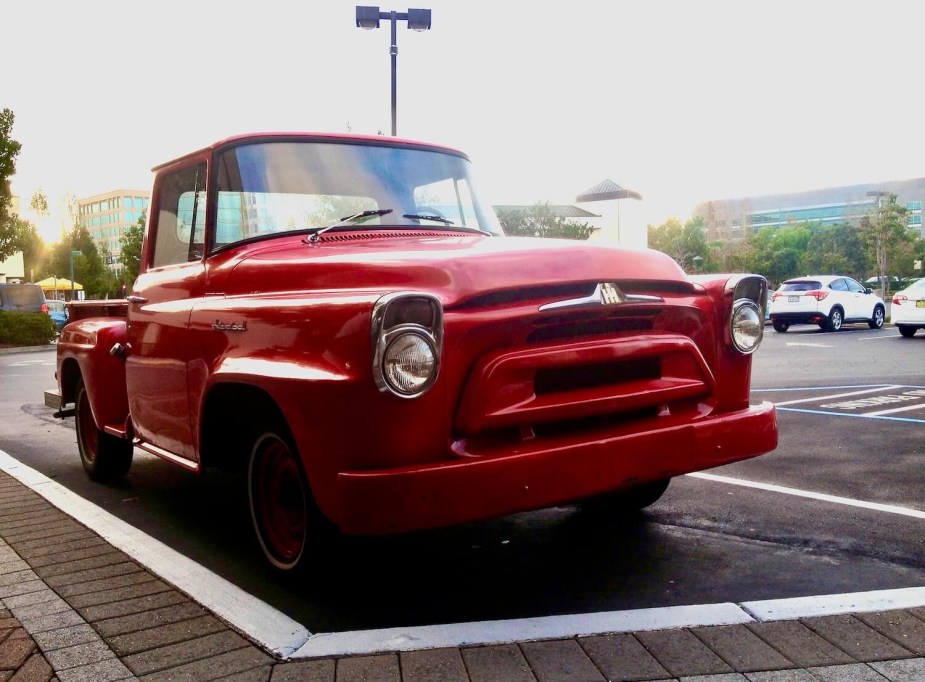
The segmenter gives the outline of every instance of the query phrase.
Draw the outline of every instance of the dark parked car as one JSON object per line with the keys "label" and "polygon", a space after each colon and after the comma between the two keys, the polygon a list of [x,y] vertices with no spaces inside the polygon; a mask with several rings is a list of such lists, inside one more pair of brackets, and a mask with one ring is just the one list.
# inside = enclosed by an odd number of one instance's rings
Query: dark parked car
{"label": "dark parked car", "polygon": [[0,312],[48,312],[47,304],[43,289],[38,284],[22,284],[0,283]]}

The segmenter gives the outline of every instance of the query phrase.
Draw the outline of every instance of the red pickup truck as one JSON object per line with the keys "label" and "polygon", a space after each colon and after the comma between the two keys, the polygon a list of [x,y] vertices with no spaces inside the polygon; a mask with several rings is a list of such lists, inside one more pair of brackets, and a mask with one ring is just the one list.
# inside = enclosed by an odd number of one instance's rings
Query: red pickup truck
{"label": "red pickup truck", "polygon": [[347,534],[381,534],[432,528],[566,503],[593,502],[611,510],[643,507],[659,499],[672,477],[766,453],[778,444],[774,405],[749,402],[751,355],[762,339],[767,282],[756,274],[689,277],[665,254],[588,242],[507,237],[476,191],[466,155],[452,149],[390,138],[292,133],[248,135],[227,139],[157,167],[139,275],[126,301],[75,303],[57,346],[57,389],[46,394],[48,404],[60,409],[73,403],[80,456],[90,478],[109,482],[128,473],[135,447],[197,473],[210,466],[244,471],[254,529],[267,561],[282,572],[294,572],[311,557],[315,541],[333,527]]}

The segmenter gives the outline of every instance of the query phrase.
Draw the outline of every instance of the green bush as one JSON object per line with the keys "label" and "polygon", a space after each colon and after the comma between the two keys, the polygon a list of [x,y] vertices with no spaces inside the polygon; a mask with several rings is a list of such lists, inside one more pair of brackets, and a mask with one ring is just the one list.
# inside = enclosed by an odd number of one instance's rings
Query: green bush
{"label": "green bush", "polygon": [[28,313],[0,312],[0,344],[9,344],[26,346],[47,344],[56,336],[56,326],[47,313]]}

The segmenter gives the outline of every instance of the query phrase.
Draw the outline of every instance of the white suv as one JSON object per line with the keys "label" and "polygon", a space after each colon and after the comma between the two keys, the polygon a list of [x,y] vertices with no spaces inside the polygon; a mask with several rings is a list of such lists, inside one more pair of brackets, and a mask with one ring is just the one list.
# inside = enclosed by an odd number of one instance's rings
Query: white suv
{"label": "white suv", "polygon": [[822,330],[839,331],[845,322],[866,322],[871,329],[881,329],[884,323],[885,309],[883,300],[852,278],[838,275],[808,276],[787,280],[772,294],[769,311],[773,328],[778,332],[786,332],[791,324],[818,324]]}

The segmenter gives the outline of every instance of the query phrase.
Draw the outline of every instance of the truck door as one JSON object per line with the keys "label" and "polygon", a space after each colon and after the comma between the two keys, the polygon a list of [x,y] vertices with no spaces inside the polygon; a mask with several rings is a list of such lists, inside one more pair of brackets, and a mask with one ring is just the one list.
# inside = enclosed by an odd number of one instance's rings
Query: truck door
{"label": "truck door", "polygon": [[206,166],[204,162],[170,172],[162,171],[156,181],[143,259],[145,264],[129,295],[128,338],[130,346],[126,363],[126,376],[131,416],[136,435],[144,441],[183,459],[195,461],[197,455],[193,439],[187,385],[187,364],[192,354],[189,341],[189,323],[191,311],[204,294],[206,281],[202,249],[206,211],[205,190]]}

